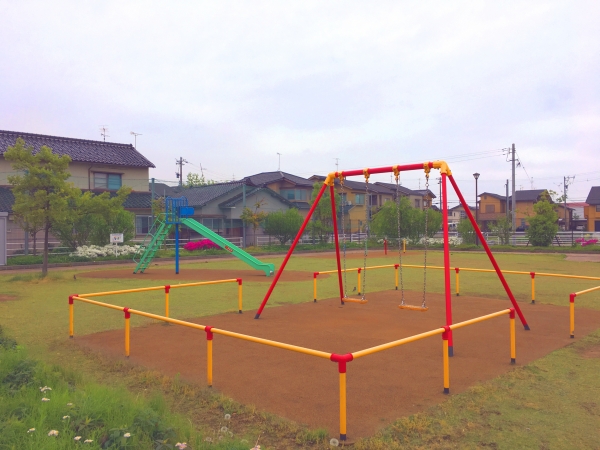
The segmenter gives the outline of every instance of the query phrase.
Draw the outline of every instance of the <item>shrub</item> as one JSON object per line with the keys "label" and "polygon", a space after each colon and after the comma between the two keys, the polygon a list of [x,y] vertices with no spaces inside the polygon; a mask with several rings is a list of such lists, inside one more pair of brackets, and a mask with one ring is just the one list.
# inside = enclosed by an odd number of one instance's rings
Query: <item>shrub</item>
{"label": "shrub", "polygon": [[200,250],[219,249],[220,247],[209,239],[203,239],[193,242],[191,241],[185,244],[183,248],[188,251]]}

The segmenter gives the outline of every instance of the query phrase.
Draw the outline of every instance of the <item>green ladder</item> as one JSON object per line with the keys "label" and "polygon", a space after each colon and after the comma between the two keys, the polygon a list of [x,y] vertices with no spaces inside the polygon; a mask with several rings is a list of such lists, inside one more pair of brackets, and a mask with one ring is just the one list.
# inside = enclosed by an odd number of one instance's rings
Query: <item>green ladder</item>
{"label": "green ladder", "polygon": [[[155,221],[151,229],[151,231],[146,237],[140,248],[140,252],[143,252],[138,262],[134,257],[134,260],[137,264],[133,273],[136,274],[139,270],[142,274],[149,265],[171,230],[172,224],[167,224],[164,220],[164,214],[160,214]],[[156,232],[152,233],[153,229]]]}

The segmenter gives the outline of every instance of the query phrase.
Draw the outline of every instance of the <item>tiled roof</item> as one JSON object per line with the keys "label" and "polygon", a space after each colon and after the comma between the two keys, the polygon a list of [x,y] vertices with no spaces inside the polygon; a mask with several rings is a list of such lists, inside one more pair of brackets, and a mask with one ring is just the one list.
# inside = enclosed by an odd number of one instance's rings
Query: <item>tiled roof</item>
{"label": "tiled roof", "polygon": [[[458,205],[448,209],[449,211],[453,211],[457,209],[462,208],[462,204],[460,204]],[[469,208],[471,211],[475,211],[475,207],[471,206],[469,206]]]}
{"label": "tiled roof", "polygon": [[288,181],[298,186],[308,187],[312,187],[313,182],[307,179],[294,175],[279,171],[274,172],[265,172],[249,176],[244,178],[244,180],[247,180],[249,185],[258,186],[262,186],[278,181]]}
{"label": "tiled roof", "polygon": [[428,196],[431,198],[437,198],[436,196],[431,190],[427,189],[428,190],[413,190],[413,195]]}
{"label": "tiled roof", "polygon": [[600,203],[600,186],[593,186],[590,191],[586,200],[586,202],[590,205],[599,205]]}
{"label": "tiled roof", "polygon": [[504,201],[506,200],[506,197],[504,196],[488,192],[484,192],[480,194],[477,196],[481,197],[485,195],[490,196],[497,199]]}
{"label": "tiled roof", "polygon": [[27,146],[32,146],[35,152],[39,151],[40,147],[45,145],[51,148],[54,154],[63,155],[69,155],[74,162],[81,162],[134,167],[149,167],[154,168],[155,166],[135,149],[132,144],[121,144],[108,142],[87,140],[27,133],[0,130],[0,154],[4,154],[8,147],[15,145],[17,138],[23,138]]}
{"label": "tiled roof", "polygon": [[[154,192],[157,197],[165,197],[169,196],[174,197],[178,196],[184,188],[177,186],[170,186],[164,183],[158,183],[154,182]],[[149,192],[152,188],[152,183],[149,183]]]}
{"label": "tiled roof", "polygon": [[234,182],[222,183],[185,189],[178,193],[177,196],[185,196],[188,200],[189,207],[201,207],[212,201],[237,189],[244,185],[244,181],[232,181]]}
{"label": "tiled roof", "polygon": [[[151,192],[131,192],[126,199],[123,205],[124,209],[151,209]],[[116,191],[108,191],[111,199],[117,195]],[[101,194],[105,191],[92,190],[93,193],[97,195]]]}
{"label": "tiled roof", "polygon": [[[366,191],[366,183],[362,182],[354,181],[346,179],[343,185],[349,189],[353,190]],[[377,183],[369,183],[368,188],[370,192],[380,194],[391,194],[390,189]],[[309,178],[313,181],[323,181],[327,178],[324,176],[318,175],[314,175]],[[339,180],[335,178],[335,185],[339,187]]]}
{"label": "tiled roof", "polygon": [[[542,193],[547,191],[544,189],[540,189],[536,190],[525,190],[515,191],[515,197],[517,202],[522,201],[533,201],[533,202],[537,201]],[[509,202],[512,202],[512,196],[509,197]]]}
{"label": "tiled roof", "polygon": [[[396,184],[392,183],[375,182],[376,185],[382,186],[390,190],[395,194],[397,188]],[[414,191],[410,189],[400,185],[399,187],[398,185],[398,190],[400,191],[401,195],[409,196],[410,195],[419,195],[414,192]]]}
{"label": "tiled roof", "polygon": [[[297,206],[274,191],[266,187],[261,187],[259,188],[254,188],[248,189],[246,193],[246,197],[260,192],[264,192],[270,195],[290,207]],[[228,208],[233,207],[243,200],[243,193],[241,192],[223,202],[218,205],[221,208]]]}
{"label": "tiled roof", "polygon": [[6,187],[0,187],[0,212],[7,212],[12,213],[12,206],[15,200],[12,192],[10,188]]}

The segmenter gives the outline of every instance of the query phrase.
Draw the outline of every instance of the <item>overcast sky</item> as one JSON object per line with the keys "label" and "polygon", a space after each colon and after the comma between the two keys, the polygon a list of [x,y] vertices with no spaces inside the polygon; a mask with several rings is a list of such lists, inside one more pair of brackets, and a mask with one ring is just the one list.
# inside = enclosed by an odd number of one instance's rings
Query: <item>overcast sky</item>
{"label": "overcast sky", "polygon": [[[101,140],[99,126],[107,125],[110,142],[133,143],[132,131],[138,132],[137,149],[157,166],[150,174],[160,180],[175,180],[175,157],[189,160],[183,171],[200,172],[200,164],[209,179],[226,180],[278,169],[278,151],[281,155],[281,170],[307,177],[335,170],[338,157],[340,170],[446,159],[470,202],[474,197],[473,172],[480,172],[479,191],[502,193],[511,168],[501,150],[515,143],[523,168],[517,168],[517,187],[562,190],[563,176],[577,175],[569,191],[571,201],[584,201],[591,186],[600,184],[600,1],[400,1],[360,2],[350,1],[154,2],[150,1],[42,2],[0,0],[0,129],[97,140]],[[403,186],[425,187],[422,171],[402,174]]]}

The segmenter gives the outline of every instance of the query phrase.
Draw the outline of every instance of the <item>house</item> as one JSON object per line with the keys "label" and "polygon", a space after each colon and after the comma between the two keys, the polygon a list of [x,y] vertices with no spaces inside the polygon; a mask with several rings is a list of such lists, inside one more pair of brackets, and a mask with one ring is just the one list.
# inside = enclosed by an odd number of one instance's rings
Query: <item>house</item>
{"label": "house", "polygon": [[[461,203],[456,206],[448,209],[448,215],[447,219],[449,224],[452,229],[462,220],[467,218],[465,210]],[[470,206],[468,207],[472,213],[475,217],[475,208]]]}
{"label": "house", "polygon": [[243,179],[248,186],[261,187],[267,188],[277,193],[290,202],[305,216],[306,216],[312,202],[311,198],[314,182],[309,179],[304,178],[284,172],[277,171],[275,172],[265,172],[249,176]]}
{"label": "house", "polygon": [[572,209],[572,225],[571,230],[586,231],[588,228],[587,220],[585,216],[585,208],[590,205],[584,202],[569,202],[566,206]]}
{"label": "house", "polygon": [[[557,204],[552,201],[546,189],[539,189],[537,190],[521,190],[515,192],[516,210],[516,226],[518,231],[522,231],[528,227],[528,217],[535,215],[533,205],[545,197],[554,205],[554,210],[558,213],[559,217],[557,223],[564,229],[569,229],[572,218],[572,209],[566,207],[566,225],[565,222],[565,208],[563,204]],[[488,226],[490,222],[494,222],[506,215],[507,211],[511,212],[512,196],[508,196],[508,207],[507,205],[507,197],[493,193],[485,192],[479,195],[479,203],[478,220],[483,230],[489,230]]]}
{"label": "house", "polygon": [[375,185],[382,186],[392,191],[395,201],[396,197],[396,191],[398,191],[401,197],[407,197],[409,200],[412,207],[422,209],[433,206],[432,203],[433,199],[437,197],[429,190],[412,190],[403,186],[398,186],[394,183],[375,182]]}
{"label": "house", "polygon": [[132,192],[124,204],[125,209],[135,214],[137,224],[137,217],[147,217],[151,210],[151,196],[148,185],[149,169],[156,167],[131,145],[54,136],[0,130],[0,191],[0,211],[9,213],[9,219],[7,228],[9,252],[19,251],[24,248],[25,233],[14,221],[12,215],[12,207],[14,199],[7,177],[15,173],[10,162],[6,161],[3,156],[9,147],[14,146],[18,138],[22,138],[28,146],[33,147],[36,152],[44,145],[50,147],[55,154],[71,156],[72,161],[69,166],[70,177],[68,181],[78,188],[98,193],[107,191],[114,193],[122,186],[132,187]]}
{"label": "house", "polygon": [[586,200],[587,205],[584,209],[584,216],[587,220],[587,231],[593,231],[600,232],[600,186],[593,186],[590,191]]}

